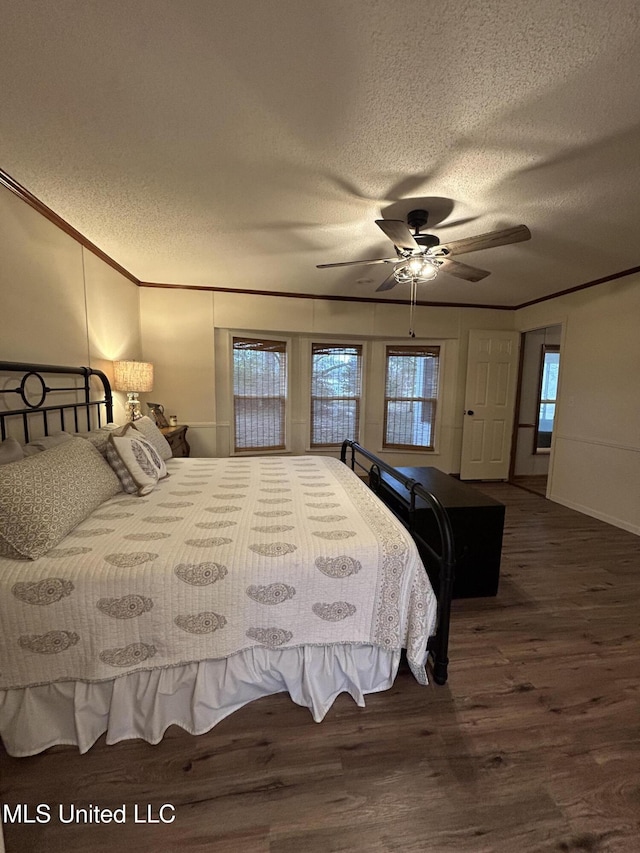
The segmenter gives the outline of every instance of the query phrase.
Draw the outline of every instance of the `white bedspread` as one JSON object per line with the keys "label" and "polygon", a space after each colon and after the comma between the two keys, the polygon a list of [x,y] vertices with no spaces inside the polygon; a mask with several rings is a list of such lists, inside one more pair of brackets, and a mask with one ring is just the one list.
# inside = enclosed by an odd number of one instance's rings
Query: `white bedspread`
{"label": "white bedspread", "polygon": [[146,498],[118,495],[97,510],[54,549],[35,562],[0,560],[0,621],[3,627],[0,654],[0,691],[61,682],[102,683],[131,673],[163,669],[199,661],[220,660],[257,648],[270,650],[333,645],[364,645],[395,652],[404,647],[415,678],[425,684],[426,643],[435,626],[436,600],[414,544],[406,531],[351,470],[333,458],[304,456],[218,459],[178,459],[168,462],[169,476]]}

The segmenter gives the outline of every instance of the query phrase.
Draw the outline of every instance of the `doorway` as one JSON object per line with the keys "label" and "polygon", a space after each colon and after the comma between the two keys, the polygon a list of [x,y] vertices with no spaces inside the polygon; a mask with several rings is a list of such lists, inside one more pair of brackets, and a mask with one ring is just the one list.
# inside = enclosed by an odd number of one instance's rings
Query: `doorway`
{"label": "doorway", "polygon": [[518,392],[516,407],[516,423],[509,478],[512,484],[546,497],[552,437],[555,417],[560,358],[561,325],[554,325],[525,332],[522,337]]}

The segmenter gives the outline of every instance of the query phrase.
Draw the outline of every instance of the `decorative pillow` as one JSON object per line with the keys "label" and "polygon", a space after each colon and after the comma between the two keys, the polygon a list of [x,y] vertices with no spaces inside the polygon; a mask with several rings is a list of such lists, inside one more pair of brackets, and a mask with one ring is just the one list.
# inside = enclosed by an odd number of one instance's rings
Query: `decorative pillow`
{"label": "decorative pillow", "polygon": [[110,432],[121,429],[121,426],[113,423],[109,423],[104,426],[94,429],[87,433],[80,434],[81,437],[91,442],[99,451],[106,460],[107,441]]}
{"label": "decorative pillow", "polygon": [[123,430],[114,431],[108,436],[107,451],[107,460],[117,475],[125,492],[141,496],[147,494],[153,490],[159,479],[168,475],[165,464],[155,449],[136,429],[132,424],[127,424]]}
{"label": "decorative pillow", "polygon": [[22,460],[24,457],[24,452],[22,447],[17,440],[11,437],[9,437],[0,443],[0,465],[8,464],[14,462]]}
{"label": "decorative pillow", "polygon": [[72,438],[58,446],[10,465],[0,467],[0,555],[14,559],[36,559],[54,546],[104,502],[122,490],[118,478],[93,446],[82,438]]}
{"label": "decorative pillow", "polygon": [[60,431],[47,436],[45,436],[35,439],[23,447],[24,457],[33,456],[45,450],[50,449],[68,441],[74,437],[69,433],[64,431]]}
{"label": "decorative pillow", "polygon": [[161,432],[157,425],[147,415],[135,420],[133,425],[157,451],[161,458],[165,461],[172,458],[172,451],[168,442]]}

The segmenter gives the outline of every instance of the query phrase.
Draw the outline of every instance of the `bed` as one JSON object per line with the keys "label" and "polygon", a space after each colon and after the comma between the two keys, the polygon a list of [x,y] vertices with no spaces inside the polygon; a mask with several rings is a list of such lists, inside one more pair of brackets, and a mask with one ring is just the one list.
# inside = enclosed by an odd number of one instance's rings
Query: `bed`
{"label": "bed", "polygon": [[[438,596],[432,589],[411,533],[375,495],[355,469],[360,464],[374,480],[388,466],[354,442],[344,442],[341,460],[319,455],[173,459],[155,439],[128,426],[112,429],[113,411],[109,379],[94,369],[0,362],[0,451],[15,449],[17,425],[23,451],[41,443],[38,453],[0,465],[5,525],[0,532],[0,737],[11,756],[33,755],[57,744],[72,744],[84,753],[104,734],[109,744],[133,737],[157,744],[171,724],[199,735],[250,701],[284,690],[320,722],[340,693],[346,692],[362,707],[367,694],[390,688],[403,654],[418,683],[445,683],[454,549],[447,517],[436,498],[409,482],[410,491],[432,502],[442,533],[442,549],[431,553],[445,568]],[[160,456],[156,472],[143,471],[126,492],[142,446],[147,460]],[[43,503],[47,524],[27,515]],[[55,393],[63,402],[49,403]]]}

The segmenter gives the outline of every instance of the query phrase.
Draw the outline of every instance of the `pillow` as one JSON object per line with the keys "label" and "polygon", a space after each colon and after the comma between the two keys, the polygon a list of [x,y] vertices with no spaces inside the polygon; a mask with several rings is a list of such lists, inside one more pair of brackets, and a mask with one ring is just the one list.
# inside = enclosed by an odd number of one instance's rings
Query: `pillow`
{"label": "pillow", "polygon": [[23,451],[26,457],[35,455],[43,451],[57,446],[73,438],[71,434],[64,431],[60,431],[52,434],[35,439],[24,446]]}
{"label": "pillow", "polygon": [[58,446],[10,465],[0,466],[0,555],[14,559],[36,559],[58,543],[75,527],[104,502],[122,490],[118,478],[93,446],[82,438],[71,438]]}
{"label": "pillow", "polygon": [[172,458],[172,451],[168,442],[156,424],[147,415],[135,420],[133,425],[146,439],[155,449],[164,461]]}
{"label": "pillow", "polygon": [[15,438],[9,437],[0,443],[0,465],[8,464],[14,462],[22,460],[24,456],[23,448]]}
{"label": "pillow", "polygon": [[106,460],[106,449],[108,437],[108,434],[100,429],[96,429],[88,433],[79,434],[82,438],[90,442],[100,453]]}
{"label": "pillow", "polygon": [[122,430],[114,431],[109,435],[107,445],[107,460],[117,475],[124,491],[130,494],[145,495],[153,490],[159,479],[168,475],[165,464],[155,449],[136,429],[132,424],[128,424]]}
{"label": "pillow", "polygon": [[109,423],[104,426],[94,429],[87,433],[80,434],[80,436],[92,443],[95,446],[106,460],[106,449],[108,436],[111,431],[122,429],[122,427],[116,424]]}

